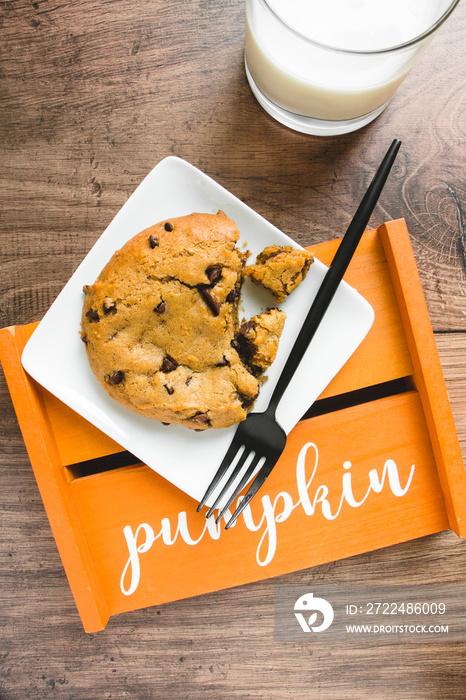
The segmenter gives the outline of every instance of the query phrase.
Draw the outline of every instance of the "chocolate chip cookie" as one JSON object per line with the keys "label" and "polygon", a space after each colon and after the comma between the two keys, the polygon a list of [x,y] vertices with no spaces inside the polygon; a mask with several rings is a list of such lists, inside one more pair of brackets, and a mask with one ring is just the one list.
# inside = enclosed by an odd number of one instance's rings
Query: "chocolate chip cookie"
{"label": "chocolate chip cookie", "polygon": [[110,396],[124,406],[142,415],[164,423],[174,423],[198,430],[228,427],[244,419],[253,406],[263,380],[263,374],[273,359],[271,348],[277,343],[283,324],[280,315],[270,313],[267,321],[259,315],[253,322],[258,343],[265,349],[260,359],[253,351],[254,339],[250,337],[239,340],[238,308],[244,267],[248,253],[237,248],[239,232],[234,222],[221,211],[216,214],[194,213],[188,216],[165,220],[139,233],[115,253],[94,284],[85,287],[81,334],[92,371]]}

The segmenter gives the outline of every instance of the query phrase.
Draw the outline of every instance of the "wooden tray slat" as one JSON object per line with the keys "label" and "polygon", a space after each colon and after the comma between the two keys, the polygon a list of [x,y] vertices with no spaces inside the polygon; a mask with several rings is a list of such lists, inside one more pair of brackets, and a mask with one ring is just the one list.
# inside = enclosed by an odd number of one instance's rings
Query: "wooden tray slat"
{"label": "wooden tray slat", "polygon": [[413,384],[419,392],[430,434],[451,527],[461,537],[466,536],[466,474],[460,447],[455,428],[442,370],[422,288],[419,281],[416,265],[409,237],[405,235],[401,227],[394,222],[380,226],[380,235],[385,249],[393,287],[397,297],[407,342],[414,368],[413,377]]}
{"label": "wooden tray slat", "polygon": [[54,537],[79,611],[89,631],[103,629],[109,617],[108,608],[79,518],[75,503],[70,490],[68,476],[63,467],[39,388],[22,369],[20,359],[27,337],[22,328],[17,326],[0,330],[0,353],[2,364],[26,447]]}

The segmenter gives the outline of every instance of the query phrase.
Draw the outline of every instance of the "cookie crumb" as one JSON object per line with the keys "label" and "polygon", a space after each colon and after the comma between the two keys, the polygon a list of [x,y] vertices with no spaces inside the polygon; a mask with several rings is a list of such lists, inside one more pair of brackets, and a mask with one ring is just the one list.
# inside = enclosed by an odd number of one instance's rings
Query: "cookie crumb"
{"label": "cookie crumb", "polygon": [[250,278],[254,283],[262,286],[270,291],[278,303],[284,302],[288,295],[298,287],[305,278],[314,259],[313,254],[306,250],[285,246],[272,245],[265,248],[257,257],[255,263],[245,268],[244,276]]}

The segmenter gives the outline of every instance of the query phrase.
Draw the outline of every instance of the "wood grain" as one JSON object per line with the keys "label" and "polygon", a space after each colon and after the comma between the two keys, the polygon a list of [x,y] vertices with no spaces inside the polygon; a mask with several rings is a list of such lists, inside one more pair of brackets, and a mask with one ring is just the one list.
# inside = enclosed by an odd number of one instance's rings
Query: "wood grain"
{"label": "wood grain", "polygon": [[[390,218],[406,217],[437,342],[464,458],[466,454],[466,378],[465,137],[466,72],[464,58],[465,5],[461,4],[436,37],[383,114],[363,131],[324,140],[297,134],[274,122],[262,111],[249,90],[243,68],[244,3],[233,0],[98,0],[5,0],[0,3],[0,156],[0,326],[23,324],[40,319],[80,262],[142,178],[166,155],[178,155],[204,171],[298,241],[306,246],[342,235],[388,143],[397,136],[404,144],[370,223],[373,227]],[[2,522],[0,586],[0,696],[3,700],[136,698],[287,698],[437,700],[463,698],[466,682],[464,662],[466,643],[418,642],[385,649],[331,648],[322,652],[307,644],[280,644],[273,640],[273,592],[275,583],[464,583],[466,576],[466,542],[447,532],[264,582],[114,617],[104,632],[88,636],[82,630],[35,483],[2,373],[0,373]]]}

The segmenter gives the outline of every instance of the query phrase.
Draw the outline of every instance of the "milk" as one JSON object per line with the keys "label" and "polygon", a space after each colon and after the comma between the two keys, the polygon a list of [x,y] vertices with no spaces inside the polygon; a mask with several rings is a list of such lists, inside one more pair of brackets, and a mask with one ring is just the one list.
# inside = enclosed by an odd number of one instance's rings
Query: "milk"
{"label": "milk", "polygon": [[258,0],[248,0],[245,55],[247,68],[255,84],[267,99],[290,112],[322,120],[350,120],[371,113],[386,103],[409,71],[423,42],[397,50],[387,50],[416,38],[429,28],[439,14],[438,2],[431,0],[268,0],[275,15]]}
{"label": "milk", "polygon": [[349,50],[378,50],[399,45],[416,37],[429,27],[435,17],[435,10],[437,3],[426,0],[269,0],[270,7],[292,28],[312,40],[326,45]]}

